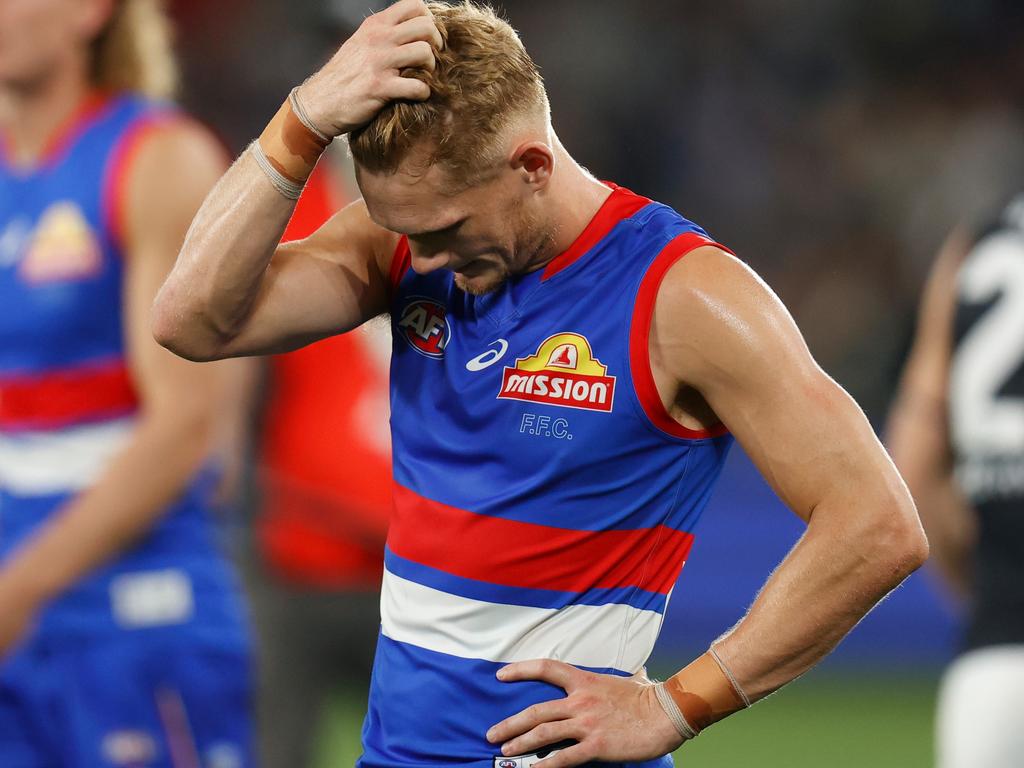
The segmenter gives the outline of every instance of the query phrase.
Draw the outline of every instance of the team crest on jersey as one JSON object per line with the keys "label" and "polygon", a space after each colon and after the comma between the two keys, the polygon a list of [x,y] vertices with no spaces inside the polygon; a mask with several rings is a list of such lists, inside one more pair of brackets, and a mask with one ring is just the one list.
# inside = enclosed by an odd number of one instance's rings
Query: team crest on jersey
{"label": "team crest on jersey", "polygon": [[451,328],[446,316],[446,308],[435,300],[421,297],[413,297],[405,307],[398,322],[398,329],[403,338],[418,352],[428,357],[438,359],[444,357],[444,351],[451,337]]}
{"label": "team crest on jersey", "polygon": [[41,283],[79,279],[95,274],[102,268],[102,253],[96,237],[79,207],[71,202],[64,201],[51,205],[42,216],[19,267],[19,272],[26,281],[32,283]]}
{"label": "team crest on jersey", "polygon": [[601,412],[612,412],[616,377],[607,375],[607,368],[594,356],[589,342],[584,336],[573,333],[560,333],[550,337],[541,344],[536,354],[517,359],[514,367],[505,367],[499,399],[512,399]]}

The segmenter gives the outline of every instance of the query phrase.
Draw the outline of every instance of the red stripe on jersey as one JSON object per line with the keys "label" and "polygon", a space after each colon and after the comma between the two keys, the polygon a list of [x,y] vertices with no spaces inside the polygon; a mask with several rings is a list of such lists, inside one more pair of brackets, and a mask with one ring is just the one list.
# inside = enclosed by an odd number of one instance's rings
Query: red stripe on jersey
{"label": "red stripe on jersey", "polygon": [[612,193],[607,199],[584,230],[568,249],[549,262],[542,275],[542,280],[546,280],[570,266],[600,242],[622,220],[628,218],[653,201],[609,182],[603,182],[612,189]]}
{"label": "red stripe on jersey", "polygon": [[660,525],[649,529],[591,531],[566,529],[477,514],[429,500],[395,482],[394,489],[394,510],[387,545],[400,557],[458,576],[504,586],[582,592],[592,589],[634,587],[666,595],[673,588],[692,545],[693,535]]}
{"label": "red stripe on jersey", "polygon": [[121,254],[125,257],[125,217],[127,198],[127,187],[131,168],[138,152],[147,137],[157,130],[175,124],[185,125],[189,122],[188,118],[177,112],[171,111],[144,116],[133,124],[118,138],[106,168],[102,187],[101,200],[105,226],[111,241]]}
{"label": "red stripe on jersey", "polygon": [[682,426],[669,414],[657,390],[650,363],[650,334],[656,298],[663,279],[670,268],[684,256],[696,248],[704,246],[711,246],[729,251],[718,244],[696,233],[690,232],[674,238],[661,252],[650,266],[640,285],[634,307],[630,335],[630,362],[632,378],[638,399],[650,421],[660,430],[672,436],[687,439],[699,439],[724,435],[729,431],[726,426],[720,423],[708,429],[696,430]]}
{"label": "red stripe on jersey", "polygon": [[137,397],[128,372],[121,360],[104,364],[52,372],[38,376],[0,379],[0,428],[19,429],[48,429],[66,426],[85,421],[127,413],[136,408]]}
{"label": "red stripe on jersey", "polygon": [[398,288],[402,279],[411,266],[411,251],[407,237],[403,235],[399,240],[392,258],[388,282],[389,296],[393,298],[397,294]]}

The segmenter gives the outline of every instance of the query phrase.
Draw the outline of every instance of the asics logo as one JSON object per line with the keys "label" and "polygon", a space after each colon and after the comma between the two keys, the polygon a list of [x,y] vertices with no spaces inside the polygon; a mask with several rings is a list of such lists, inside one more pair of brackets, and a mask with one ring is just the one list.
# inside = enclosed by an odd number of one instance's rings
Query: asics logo
{"label": "asics logo", "polygon": [[499,339],[490,345],[491,347],[498,346],[494,349],[490,349],[484,353],[466,363],[466,369],[473,372],[481,371],[496,363],[506,354],[509,345],[507,340],[503,339]]}

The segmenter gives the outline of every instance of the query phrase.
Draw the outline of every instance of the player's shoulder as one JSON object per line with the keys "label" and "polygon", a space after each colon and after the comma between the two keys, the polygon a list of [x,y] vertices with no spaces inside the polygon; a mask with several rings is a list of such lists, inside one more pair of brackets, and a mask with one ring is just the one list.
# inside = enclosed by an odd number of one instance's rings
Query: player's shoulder
{"label": "player's shoulder", "polygon": [[741,305],[757,299],[766,291],[770,293],[770,289],[755,271],[727,249],[709,241],[689,249],[671,265],[664,276],[658,293],[659,303],[680,310],[697,311],[713,303],[718,306]]}

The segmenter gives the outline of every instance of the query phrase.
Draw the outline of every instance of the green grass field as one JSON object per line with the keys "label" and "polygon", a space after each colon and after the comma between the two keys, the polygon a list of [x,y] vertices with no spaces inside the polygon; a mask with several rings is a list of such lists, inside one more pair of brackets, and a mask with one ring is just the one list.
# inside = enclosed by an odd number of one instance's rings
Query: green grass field
{"label": "green grass field", "polygon": [[[745,712],[717,725],[676,753],[676,764],[682,768],[918,768],[932,767],[932,716],[937,681],[931,678],[880,675],[852,676],[813,673]],[[339,697],[323,725],[317,768],[351,768],[359,752],[359,732],[364,702]]]}

